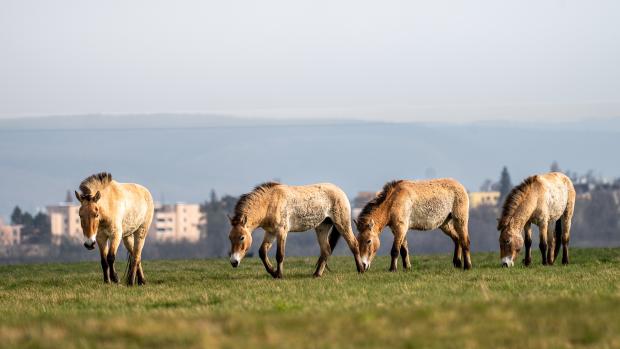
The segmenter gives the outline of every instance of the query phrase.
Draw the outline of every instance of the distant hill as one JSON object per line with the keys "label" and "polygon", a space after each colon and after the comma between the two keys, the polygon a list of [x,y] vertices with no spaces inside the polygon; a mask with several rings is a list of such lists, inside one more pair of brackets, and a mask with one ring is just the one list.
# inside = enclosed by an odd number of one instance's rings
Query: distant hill
{"label": "distant hill", "polygon": [[620,162],[616,161],[620,142],[620,121],[616,119],[558,124],[507,123],[493,122],[466,124],[375,123],[337,120],[296,121],[232,118],[226,116],[153,114],[134,116],[123,115],[109,116],[102,115],[15,119],[0,119],[0,215],[7,216],[16,203],[29,210],[62,200],[67,190],[74,189],[84,177],[99,171],[110,171],[118,181],[139,182],[149,187],[157,200],[198,202],[206,199],[212,187],[219,193],[241,194],[262,181],[276,179],[292,184],[328,181],[341,186],[351,198],[360,190],[377,190],[388,180],[396,178],[453,177],[461,181],[471,190],[476,190],[486,178],[497,179],[502,166],[508,166],[514,183],[533,173],[548,171],[551,162],[557,160],[562,168],[582,172],[589,170],[611,177],[620,176]]}

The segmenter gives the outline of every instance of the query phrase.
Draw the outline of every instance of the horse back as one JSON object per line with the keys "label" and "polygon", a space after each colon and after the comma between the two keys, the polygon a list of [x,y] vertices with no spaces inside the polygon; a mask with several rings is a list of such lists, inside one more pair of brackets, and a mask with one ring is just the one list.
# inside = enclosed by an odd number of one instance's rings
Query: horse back
{"label": "horse back", "polygon": [[572,182],[568,176],[558,172],[552,172],[537,176],[541,188],[543,192],[543,204],[547,207],[548,215],[551,220],[558,220],[566,210],[566,208],[574,203],[575,191]]}
{"label": "horse back", "polygon": [[414,181],[406,181],[401,184],[403,188],[395,192],[396,199],[397,203],[393,204],[392,212],[396,219],[408,216],[410,228],[417,230],[430,230],[439,227],[450,216],[466,223],[468,219],[469,200],[466,190],[458,181],[452,179],[434,179],[436,180]]}
{"label": "horse back", "polygon": [[280,186],[275,194],[276,200],[281,208],[277,210],[284,215],[283,219],[288,220],[290,231],[303,231],[311,229],[317,226],[327,218],[334,219],[340,221],[350,217],[350,205],[345,193],[338,187],[330,183],[321,183],[312,185],[298,186]]}

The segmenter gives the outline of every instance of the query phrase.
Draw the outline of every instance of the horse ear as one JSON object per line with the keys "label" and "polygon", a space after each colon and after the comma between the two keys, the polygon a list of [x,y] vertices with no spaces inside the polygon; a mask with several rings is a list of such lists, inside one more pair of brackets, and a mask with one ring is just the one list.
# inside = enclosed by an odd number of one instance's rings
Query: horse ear
{"label": "horse ear", "polygon": [[370,229],[374,229],[373,228],[375,224],[374,220],[372,219],[370,220],[368,225]]}
{"label": "horse ear", "polygon": [[95,204],[101,197],[101,195],[99,191],[97,191],[97,192],[93,198],[92,200]]}
{"label": "horse ear", "polygon": [[241,218],[240,223],[243,226],[245,226],[247,222],[247,216],[245,215],[244,214]]}
{"label": "horse ear", "polygon": [[81,195],[76,191],[74,191],[75,193],[75,195],[79,203],[80,202],[81,204],[82,200],[83,200]]}
{"label": "horse ear", "polygon": [[355,219],[352,220],[356,227],[358,226],[358,221]]}
{"label": "horse ear", "polygon": [[231,225],[232,225],[233,221],[233,218],[229,215],[231,214],[226,214],[227,217]]}

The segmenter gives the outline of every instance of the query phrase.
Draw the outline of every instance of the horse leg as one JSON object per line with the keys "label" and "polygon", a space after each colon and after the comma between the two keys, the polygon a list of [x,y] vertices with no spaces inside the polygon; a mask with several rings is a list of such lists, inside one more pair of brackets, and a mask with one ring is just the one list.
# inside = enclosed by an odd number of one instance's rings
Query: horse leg
{"label": "horse leg", "polygon": [[276,257],[277,267],[274,278],[283,278],[283,265],[285,253],[285,248],[286,242],[287,232],[281,230],[277,235],[277,248]]}
{"label": "horse leg", "polygon": [[460,246],[459,237],[455,230],[451,218],[439,228],[453,240],[454,246],[453,263],[454,267],[458,268],[462,268],[462,250]]}
{"label": "horse leg", "polygon": [[523,262],[525,266],[529,266],[531,263],[532,258],[531,256],[532,234],[531,224],[527,223],[524,228],[525,234],[525,257],[523,261]]}
{"label": "horse leg", "polygon": [[468,270],[472,268],[472,265],[470,251],[470,239],[468,233],[468,220],[466,215],[465,218],[453,218],[454,222],[454,227],[459,237],[459,242],[462,252],[463,266],[464,270]]}
{"label": "horse leg", "polygon": [[354,256],[356,267],[359,274],[365,272],[362,266],[358,243],[353,233],[351,226],[350,218],[348,216],[341,219],[344,224],[337,220],[333,220],[334,226],[342,236],[346,242]]}
{"label": "horse leg", "polygon": [[[131,268],[131,263],[132,263],[131,259],[134,259],[133,252],[134,254],[134,236],[132,235],[128,235],[130,236],[123,237],[123,243],[130,256],[130,259],[126,262],[130,264],[127,268]],[[146,282],[144,276],[141,263],[138,266],[137,277],[140,284],[141,279],[143,284]]]}
{"label": "horse leg", "polygon": [[572,212],[570,212],[570,215],[565,213],[565,214],[561,219],[562,228],[562,232],[561,239],[563,247],[563,253],[562,264],[565,265],[569,264],[569,248],[570,234],[571,222]]}
{"label": "horse leg", "polygon": [[547,265],[547,234],[548,224],[547,222],[543,222],[543,223],[539,225],[539,230],[540,240],[539,247],[541,252],[542,258],[542,263],[543,265]]}
{"label": "horse leg", "polygon": [[318,226],[315,229],[317,235],[317,239],[320,247],[320,256],[318,260],[316,265],[316,269],[313,275],[315,277],[321,277],[327,264],[327,261],[332,252],[331,247],[329,241],[329,236],[331,229],[336,229],[331,224],[323,223]]}
{"label": "horse leg", "polygon": [[110,283],[109,274],[109,266],[107,260],[108,250],[107,237],[97,234],[96,241],[98,245],[100,253],[102,270],[103,270],[103,277],[104,283]]}
{"label": "horse leg", "polygon": [[[141,262],[141,257],[139,261],[137,264],[137,273],[136,273],[138,285],[145,285],[146,281]],[[142,246],[140,249],[140,257],[141,255],[142,250],[148,231],[148,226],[143,225],[133,234],[135,235],[137,234],[142,242]]]}
{"label": "horse leg", "polygon": [[121,235],[119,231],[118,233],[114,233],[110,240],[110,248],[109,252],[107,256],[107,262],[109,266],[109,270],[111,282],[118,283],[118,276],[114,266],[116,254],[121,240]]}
{"label": "horse leg", "polygon": [[275,271],[272,266],[269,260],[268,255],[268,251],[271,249],[275,236],[269,232],[265,232],[264,238],[262,243],[259,249],[259,255],[262,261],[267,272],[273,277],[275,277]]}
{"label": "horse leg", "polygon": [[410,270],[411,268],[411,264],[409,255],[408,244],[407,240],[405,237],[402,244],[400,249],[400,253],[404,270]]}
{"label": "horse leg", "polygon": [[575,192],[572,188],[569,191],[569,196],[566,209],[561,219],[562,236],[563,252],[562,264],[564,265],[569,264],[569,246],[570,236],[571,222],[573,215],[574,211],[575,199]]}
{"label": "horse leg", "polygon": [[394,240],[393,245],[391,251],[391,265],[389,271],[392,272],[397,272],[397,262],[401,247],[406,236],[407,228],[403,225],[397,225],[392,228],[394,234]]}
{"label": "horse leg", "polygon": [[144,247],[145,239],[144,233],[142,229],[140,229],[133,233],[134,239],[133,254],[133,260],[131,264],[129,273],[127,281],[127,286],[132,286],[135,284],[138,273],[141,263],[141,255],[143,247]]}

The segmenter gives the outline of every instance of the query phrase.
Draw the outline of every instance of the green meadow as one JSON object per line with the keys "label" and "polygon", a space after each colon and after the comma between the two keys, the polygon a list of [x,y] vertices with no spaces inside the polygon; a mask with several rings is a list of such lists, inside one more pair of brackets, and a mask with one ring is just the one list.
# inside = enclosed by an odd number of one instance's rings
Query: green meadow
{"label": "green meadow", "polygon": [[[620,348],[620,248],[612,249],[571,249],[572,265],[540,266],[540,253],[534,253],[534,264],[527,269],[519,264],[512,269],[500,268],[498,253],[473,254],[474,269],[466,272],[452,268],[450,255],[413,256],[413,271],[388,273],[388,257],[379,257],[368,272],[362,275],[356,274],[352,257],[335,257],[330,260],[330,269],[319,279],[311,278],[316,258],[286,258],[284,280],[275,280],[266,274],[258,258],[246,258],[238,269],[233,269],[226,260],[164,260],[143,262],[148,285],[134,288],[102,284],[99,262],[0,266],[0,348],[128,348],[151,347],[176,348],[356,348],[380,347],[401,348]],[[125,269],[123,263],[117,263],[118,272]]]}

